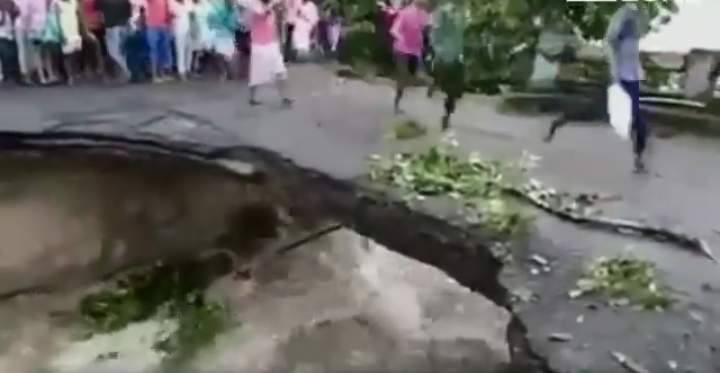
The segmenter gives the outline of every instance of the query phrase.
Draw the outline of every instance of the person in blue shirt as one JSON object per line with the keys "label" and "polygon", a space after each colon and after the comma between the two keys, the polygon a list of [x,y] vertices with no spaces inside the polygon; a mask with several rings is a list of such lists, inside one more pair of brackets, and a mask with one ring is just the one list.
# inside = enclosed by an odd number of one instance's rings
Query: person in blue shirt
{"label": "person in blue shirt", "polygon": [[625,4],[613,15],[605,36],[605,43],[610,74],[612,83],[617,83],[626,91],[631,100],[632,106],[632,114],[631,135],[633,142],[635,172],[646,172],[643,156],[647,145],[648,136],[646,123],[640,111],[640,82],[644,76],[640,58],[640,50],[639,46],[642,35],[641,13],[636,3]]}

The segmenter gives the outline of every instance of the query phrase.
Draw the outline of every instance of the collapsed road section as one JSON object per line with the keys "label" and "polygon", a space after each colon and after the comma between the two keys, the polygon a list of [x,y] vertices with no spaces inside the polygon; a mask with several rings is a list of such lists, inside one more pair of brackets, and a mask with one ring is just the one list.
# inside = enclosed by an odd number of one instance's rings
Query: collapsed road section
{"label": "collapsed road section", "polygon": [[[135,204],[155,221],[168,223],[174,219],[182,220],[170,233],[160,228],[142,228],[137,219],[112,213],[100,220],[97,230],[120,232],[135,240],[132,245],[139,254],[123,261],[117,268],[160,259],[157,255],[144,255],[161,246],[172,248],[172,256],[181,251],[186,256],[196,257],[232,242],[242,242],[242,247],[255,247],[254,241],[272,239],[274,229],[257,229],[258,237],[237,236],[232,223],[236,216],[242,226],[249,221],[269,221],[272,227],[291,220],[312,234],[302,239],[318,238],[333,220],[404,255],[442,270],[462,285],[482,295],[511,314],[507,335],[513,368],[531,372],[573,372],[583,369],[602,371],[621,368],[633,372],[671,372],[686,362],[672,357],[681,350],[699,371],[712,371],[719,364],[713,349],[713,340],[704,335],[681,337],[690,332],[678,331],[688,324],[694,329],[700,329],[683,308],[661,313],[646,313],[615,308],[606,309],[594,302],[568,296],[567,278],[579,275],[569,268],[582,266],[576,261],[566,260],[561,247],[532,233],[512,245],[514,260],[508,262],[495,248],[495,243],[484,230],[457,217],[451,201],[432,201],[419,205],[408,205],[399,191],[370,182],[360,171],[354,178],[339,177],[326,170],[302,166],[271,150],[248,146],[219,149],[192,146],[174,142],[72,133],[34,134],[6,133],[1,138],[5,154],[22,154],[26,160],[53,154],[74,154],[78,163],[88,162],[94,156],[115,154],[115,160],[102,164],[105,170],[116,177],[102,180],[105,201],[115,201],[134,186],[122,187],[126,180],[153,185],[157,194]],[[199,185],[184,189],[170,167],[160,173],[132,171],[116,160],[118,153],[171,164],[178,159],[191,160],[199,170],[184,182],[199,182],[212,191],[207,200],[201,201],[193,195]],[[21,273],[3,272],[3,276],[25,279],[2,291],[7,295],[28,291],[51,291],[47,284],[54,284],[78,268],[66,268],[49,276],[23,277]],[[156,204],[175,194],[184,194],[178,199],[184,202],[174,207],[168,216],[151,216],[167,209]],[[526,264],[531,259],[542,269],[556,263],[560,270],[545,276],[535,276]],[[261,201],[273,206],[273,213],[252,204],[243,208],[242,200],[250,194],[258,195]],[[118,245],[99,237],[104,258],[117,258]],[[514,290],[520,282],[537,290],[530,297],[519,297]],[[238,188],[236,183],[227,184],[227,173],[253,186],[253,191]],[[238,279],[253,275],[244,267],[232,266]],[[88,193],[88,184],[69,189]],[[643,335],[634,338],[627,335],[628,329]],[[94,273],[84,275],[97,278],[107,273]],[[252,218],[236,211],[253,211]],[[299,246],[290,242],[287,249]],[[29,160],[21,167],[28,170]]]}

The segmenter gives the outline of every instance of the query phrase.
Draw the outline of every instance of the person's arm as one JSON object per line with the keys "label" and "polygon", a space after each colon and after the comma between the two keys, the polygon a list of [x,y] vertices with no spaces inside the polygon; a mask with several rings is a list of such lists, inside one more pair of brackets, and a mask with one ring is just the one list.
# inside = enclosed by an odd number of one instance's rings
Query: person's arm
{"label": "person's arm", "polygon": [[616,82],[619,78],[619,75],[617,63],[617,51],[619,43],[619,37],[622,26],[627,18],[627,12],[623,5],[623,8],[618,9],[609,22],[603,41],[605,53],[612,80]]}
{"label": "person's arm", "polygon": [[394,39],[398,39],[401,38],[401,30],[403,25],[404,19],[405,18],[403,13],[398,13],[393,22],[390,29],[390,34]]}

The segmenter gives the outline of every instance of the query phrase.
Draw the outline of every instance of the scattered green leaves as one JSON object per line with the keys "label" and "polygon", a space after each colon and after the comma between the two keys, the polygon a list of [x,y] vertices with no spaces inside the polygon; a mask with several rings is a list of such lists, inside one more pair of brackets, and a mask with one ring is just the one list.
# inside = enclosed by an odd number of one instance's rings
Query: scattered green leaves
{"label": "scattered green leaves", "polygon": [[375,181],[398,188],[405,193],[408,202],[429,197],[449,197],[461,203],[461,213],[470,224],[482,224],[497,241],[505,241],[524,231],[530,220],[526,210],[514,199],[504,192],[504,186],[518,179],[521,174],[520,169],[498,162],[484,160],[475,153],[466,158],[459,157],[456,150],[457,144],[451,137],[447,137],[438,145],[421,152],[411,153],[400,153],[388,158],[374,157],[370,167],[370,178]]}
{"label": "scattered green leaves", "polygon": [[577,288],[569,293],[571,297],[576,297],[593,294],[609,298],[609,304],[616,306],[630,306],[637,309],[646,310],[662,311],[670,307],[673,301],[671,288],[658,280],[656,267],[653,263],[626,254],[615,257],[602,257],[589,264],[577,284]]}
{"label": "scattered green leaves", "polygon": [[392,134],[394,139],[399,140],[406,140],[415,139],[427,135],[427,127],[420,123],[412,119],[404,119],[394,124],[392,128]]}
{"label": "scattered green leaves", "polygon": [[189,262],[173,265],[157,264],[153,266],[133,271],[116,280],[110,288],[86,296],[80,303],[81,321],[90,335],[113,332],[124,328],[130,324],[154,318],[177,321],[178,327],[174,332],[156,342],[155,348],[165,354],[165,363],[173,366],[189,360],[201,349],[210,344],[226,327],[227,316],[223,305],[205,299],[204,291],[213,278],[202,263]]}

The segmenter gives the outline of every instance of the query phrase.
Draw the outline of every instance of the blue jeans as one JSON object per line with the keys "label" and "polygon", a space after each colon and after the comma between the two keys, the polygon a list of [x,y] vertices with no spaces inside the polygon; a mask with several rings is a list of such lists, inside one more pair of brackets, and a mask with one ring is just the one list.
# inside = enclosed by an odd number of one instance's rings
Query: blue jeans
{"label": "blue jeans", "polygon": [[151,67],[158,70],[163,69],[170,69],[172,66],[172,62],[171,36],[167,27],[149,27],[145,31],[146,39],[150,54]]}
{"label": "blue jeans", "polygon": [[137,30],[128,34],[125,40],[124,49],[128,68],[134,81],[142,81],[148,78],[149,62],[150,57],[144,30]]}
{"label": "blue jeans", "polygon": [[619,83],[630,97],[632,105],[632,116],[633,118],[631,128],[631,135],[633,140],[634,152],[637,156],[641,156],[645,151],[647,144],[647,126],[641,113],[640,108],[640,81],[627,81],[623,80]]}
{"label": "blue jeans", "polygon": [[106,29],[105,40],[108,54],[122,71],[125,75],[130,75],[130,71],[128,68],[124,47],[129,31],[127,26],[116,26],[114,27],[110,27]]}

